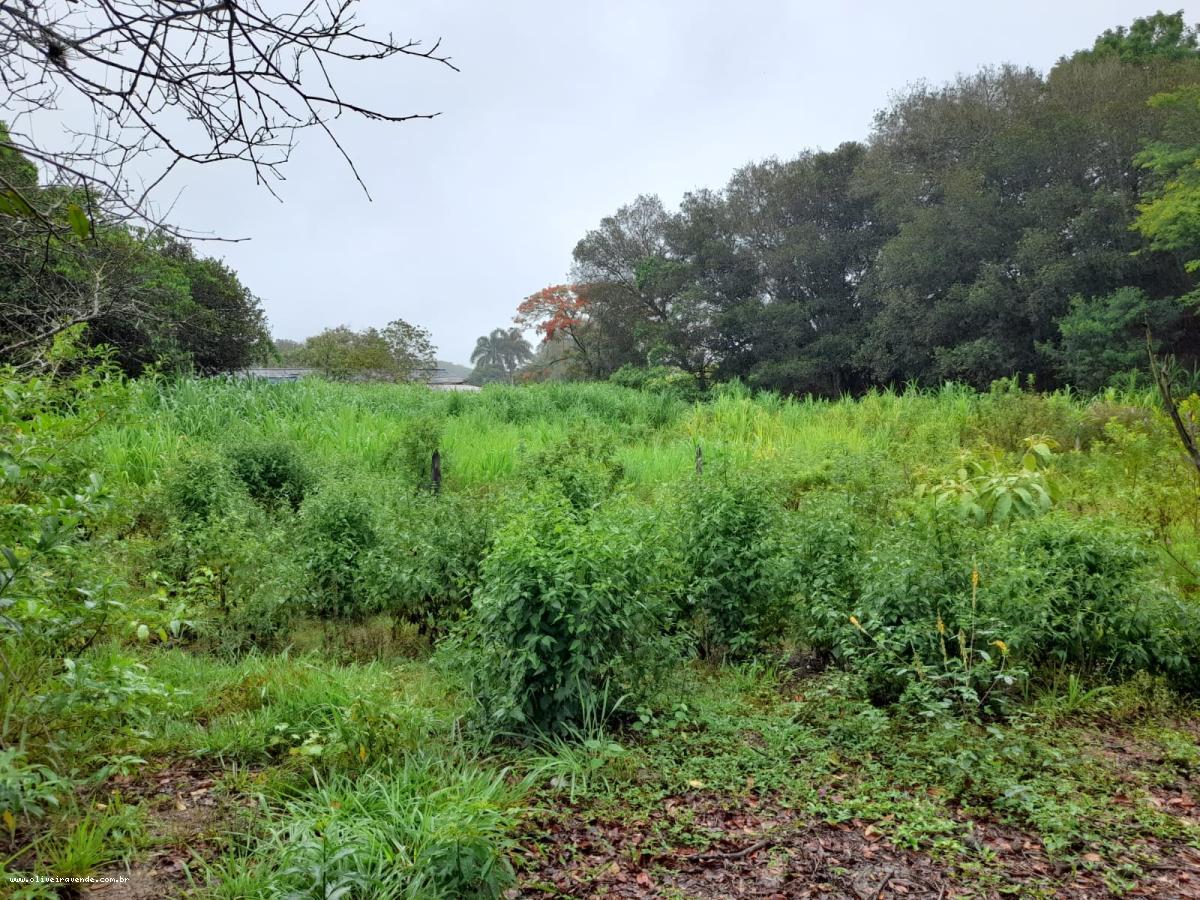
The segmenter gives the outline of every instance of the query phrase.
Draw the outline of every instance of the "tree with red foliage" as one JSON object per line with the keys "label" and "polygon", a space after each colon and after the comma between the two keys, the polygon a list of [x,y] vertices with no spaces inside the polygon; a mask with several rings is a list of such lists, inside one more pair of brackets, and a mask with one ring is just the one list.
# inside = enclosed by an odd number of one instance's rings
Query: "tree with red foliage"
{"label": "tree with red foliage", "polygon": [[543,346],[561,339],[569,340],[581,357],[584,367],[588,368],[588,352],[584,338],[587,329],[589,301],[585,284],[562,284],[549,286],[529,296],[518,306],[515,321],[522,326],[534,328],[542,337]]}

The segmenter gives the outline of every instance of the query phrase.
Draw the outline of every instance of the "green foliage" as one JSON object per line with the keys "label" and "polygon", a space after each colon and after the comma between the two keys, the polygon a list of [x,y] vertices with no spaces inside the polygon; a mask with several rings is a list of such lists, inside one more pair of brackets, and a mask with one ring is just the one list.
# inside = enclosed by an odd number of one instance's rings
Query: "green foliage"
{"label": "green foliage", "polygon": [[[1134,834],[1176,840],[1179,824],[1097,770],[1066,731],[1079,727],[1088,741],[1110,716],[1127,738],[1168,713],[1187,721],[1188,703],[1167,690],[1197,691],[1200,627],[1190,585],[1198,545],[1194,479],[1154,398],[1134,383],[1090,401],[1067,391],[1043,395],[1009,381],[982,395],[965,388],[874,392],[860,400],[791,399],[724,384],[698,405],[613,384],[502,386],[454,398],[403,385],[194,381],[97,384],[94,377],[73,389],[63,378],[32,388],[4,444],[12,459],[50,457],[8,485],[0,515],[40,528],[22,509],[58,491],[75,495],[100,470],[108,494],[20,588],[44,608],[73,613],[61,630],[26,616],[1,648],[19,694],[4,693],[5,746],[22,748],[5,780],[51,815],[19,815],[13,839],[35,867],[49,872],[55,853],[79,871],[130,846],[106,816],[74,814],[65,794],[131,778],[131,796],[164,771],[227,766],[213,791],[235,815],[248,795],[263,797],[192,870],[201,896],[271,896],[326,888],[386,896],[495,893],[516,834],[527,848],[544,815],[603,815],[647,822],[654,839],[703,849],[715,840],[686,807],[753,792],[825,821],[868,823],[897,845],[973,861],[963,819],[994,815],[1071,860]],[[296,447],[324,474],[300,502],[255,503],[230,458],[249,421],[267,443]],[[409,422],[437,420],[451,475],[440,493],[410,490],[395,453]],[[913,492],[953,472],[923,467],[966,450],[982,465],[971,522]],[[1054,507],[1031,517],[1001,507],[987,478],[1053,478]],[[479,785],[521,789],[525,771],[539,814],[518,820]],[[414,807],[431,812],[384,855],[374,836]],[[378,816],[354,807],[350,788],[397,794]],[[462,871],[439,849],[409,865],[418,845],[449,846],[465,831]],[[436,812],[396,784],[457,798]],[[683,798],[680,816],[645,818],[666,796]],[[70,591],[101,586],[91,613]],[[1192,763],[1164,734],[1164,758]],[[407,781],[406,765],[446,767]],[[704,446],[705,474],[695,476],[695,445]],[[433,666],[422,658],[430,638],[439,639]],[[697,643],[710,660],[690,665]]]}
{"label": "green foliage", "polygon": [[[831,598],[836,605],[809,615],[820,624],[831,622],[839,609],[846,616],[843,631],[834,638],[834,656],[863,676],[875,703],[899,702],[925,715],[955,714],[972,716],[1001,709],[1022,672],[1010,663],[1006,625],[980,596],[981,571],[970,561],[978,542],[936,519],[901,522],[865,556],[859,579],[859,591],[848,614],[841,598]],[[816,639],[828,640],[828,630],[817,628]]]}
{"label": "green foliage", "polygon": [[503,778],[415,754],[357,779],[334,776],[306,793],[288,800],[283,810],[269,825],[269,846],[279,851],[271,882],[274,889],[323,897],[358,896],[384,898],[499,898],[514,878],[506,856],[513,844],[506,834],[516,792]]}
{"label": "green foliage", "polygon": [[102,820],[84,818],[62,839],[50,847],[47,853],[48,870],[55,876],[65,879],[80,879],[95,875],[101,867],[115,860],[107,844],[107,830]]}
{"label": "green foliage", "polygon": [[261,503],[284,502],[297,510],[314,480],[308,465],[292,444],[280,441],[256,441],[231,447],[228,453],[233,474],[241,481],[252,498]]}
{"label": "green foliage", "polygon": [[794,529],[796,594],[793,608],[794,626],[807,647],[824,655],[831,654],[844,635],[848,616],[857,606],[863,561],[861,528],[852,500],[836,494],[821,494],[806,499],[792,523]]}
{"label": "green foliage", "polygon": [[1177,617],[1180,610],[1154,579],[1150,566],[1150,556],[1137,533],[1105,522],[1054,515],[1019,527],[997,547],[992,605],[998,616],[1011,624],[1009,635],[1011,648],[1032,666],[1068,665],[1086,673],[1174,672],[1186,676]]}
{"label": "green foliage", "polygon": [[684,486],[677,520],[682,568],[684,573],[683,610],[689,617],[702,653],[707,656],[744,657],[777,635],[783,611],[794,588],[780,510],[771,500],[770,487],[758,473],[743,474],[726,471],[695,478]]}
{"label": "green foliage", "polygon": [[1178,301],[1169,298],[1152,301],[1138,288],[1122,288],[1107,296],[1092,298],[1073,297],[1069,312],[1057,321],[1061,339],[1059,346],[1048,351],[1060,360],[1060,369],[1064,381],[1082,390],[1095,391],[1103,387],[1114,373],[1143,368],[1147,353],[1147,330],[1151,333],[1152,348],[1157,352],[1172,333],[1184,311]]}
{"label": "green foliage", "polygon": [[616,458],[611,435],[595,428],[579,427],[572,430],[565,438],[539,450],[528,453],[521,463],[528,486],[535,490],[548,484],[562,494],[577,513],[586,514],[612,495],[624,474],[623,468]]}
{"label": "green foliage", "polygon": [[[1169,118],[1165,139],[1150,142],[1135,158],[1137,164],[1151,172],[1152,179],[1138,207],[1138,214],[1133,225],[1148,241],[1151,247],[1158,250],[1181,251],[1189,258],[1186,264],[1189,271],[1200,271],[1200,144],[1195,137],[1200,120],[1200,86],[1188,85],[1176,91],[1157,94],[1150,101],[1151,106],[1166,113]],[[1195,53],[1196,34],[1193,30],[1191,37]]]}
{"label": "green foliage", "polygon": [[1096,40],[1091,52],[1082,52],[1078,55],[1085,58],[1102,58],[1111,55],[1126,63],[1144,64],[1156,59],[1185,59],[1200,55],[1200,33],[1196,27],[1190,27],[1185,23],[1183,11],[1171,14],[1158,11],[1152,15],[1135,19],[1130,27],[1120,26],[1106,30]]}
{"label": "green foliage", "polygon": [[4,183],[0,202],[0,362],[43,368],[54,340],[66,330],[77,329],[90,347],[108,346],[121,367],[133,375],[157,363],[169,371],[213,373],[237,370],[264,356],[270,345],[260,301],[243,285],[233,271],[217,259],[199,257],[188,243],[157,230],[148,231],[116,221],[96,210],[94,198],[59,184],[37,185],[37,168],[9,143],[7,130],[0,124],[0,173]]}
{"label": "green foliage", "polygon": [[58,776],[49,768],[29,761],[25,752],[15,748],[0,749],[0,822],[11,840],[19,821],[29,825],[32,820],[41,818],[60,805],[60,799],[70,791],[71,784]]}
{"label": "green foliage", "polygon": [[297,362],[317,368],[328,377],[340,379],[368,378],[407,381],[420,378],[425,370],[434,366],[436,352],[427,330],[398,319],[381,329],[371,328],[356,332],[347,326],[327,328],[319,334],[309,337],[294,354]]}
{"label": "green foliage", "polygon": [[0,677],[4,714],[0,721],[0,741],[7,742],[14,715],[24,702],[37,702],[35,694],[48,673],[61,666],[62,660],[92,642],[122,604],[113,596],[111,572],[102,565],[104,543],[92,537],[110,513],[111,501],[100,475],[92,470],[79,445],[81,435],[107,416],[118,414],[125,398],[125,387],[106,366],[61,381],[51,377],[23,380],[10,371],[0,370],[0,555]]}
{"label": "green foliage", "polygon": [[593,377],[662,360],[698,379],[738,377],[757,388],[829,397],[890,385],[957,381],[982,389],[997,378],[1032,372],[1041,384],[1098,388],[1133,365],[1145,370],[1147,360],[1137,355],[1138,291],[1146,297],[1150,320],[1171,312],[1171,327],[1157,336],[1166,351],[1196,362],[1196,309],[1173,309],[1171,299],[1194,293],[1197,279],[1180,264],[1197,258],[1197,83],[1200,79],[1197,31],[1177,13],[1157,13],[1100,35],[1093,49],[1064,57],[1046,73],[1009,65],[989,65],[944,84],[916,84],[896,94],[861,141],[744,166],[722,187],[691,192],[672,210],[656,196],[640,196],[599,221],[574,247],[579,310],[569,309],[581,340],[553,348]]}
{"label": "green foliage", "polygon": [[368,553],[378,544],[379,532],[375,509],[359,487],[346,482],[330,482],[306,499],[300,511],[298,548],[310,586],[309,606],[320,617],[360,619],[370,611],[370,594],[362,582],[361,569]]}
{"label": "green foliage", "polygon": [[930,496],[937,507],[951,510],[962,519],[980,524],[1000,524],[1012,518],[1037,516],[1049,511],[1053,504],[1053,485],[1045,470],[1051,463],[1052,453],[1046,439],[1034,437],[1027,439],[1027,448],[1017,469],[1006,468],[1004,455],[994,454],[987,464],[968,451],[961,451],[956,472],[935,483],[918,484],[918,496]]}
{"label": "green foliage", "polygon": [[418,416],[406,421],[394,451],[389,457],[389,466],[394,466],[402,473],[404,480],[414,487],[427,490],[432,488],[432,456],[441,446],[445,425],[442,419],[430,416]]}
{"label": "green foliage", "polygon": [[528,510],[503,525],[484,564],[466,651],[483,721],[496,730],[555,732],[580,721],[603,702],[644,695],[671,657],[666,630],[669,620],[663,568],[648,540],[651,524],[645,515],[618,507],[579,523],[565,499],[545,494],[531,496]]}
{"label": "green foliage", "polygon": [[93,723],[116,729],[133,729],[144,727],[151,718],[170,709],[172,704],[172,693],[148,674],[147,667],[133,658],[109,650],[88,658],[64,660],[64,670],[59,677],[57,689],[41,700],[41,711],[54,717],[53,722],[68,732],[62,739],[76,741],[81,738],[68,733],[75,727],[72,717],[75,710],[86,709]]}
{"label": "green foliage", "polygon": [[475,367],[471,377],[472,383],[481,385],[494,381],[503,380],[512,382],[515,374],[521,366],[532,358],[532,349],[519,328],[513,327],[505,329],[495,328],[488,334],[478,338],[470,358]]}
{"label": "green foliage", "polygon": [[406,499],[393,513],[380,540],[362,563],[362,580],[371,608],[390,614],[396,622],[416,624],[419,633],[439,636],[464,614],[481,582],[481,570],[495,531],[500,498],[445,494],[439,496],[419,495]]}
{"label": "green foliage", "polygon": [[1086,411],[1073,401],[1073,395],[1065,390],[1051,394],[1037,391],[1034,376],[1028,376],[1023,385],[1019,376],[994,380],[986,393],[972,397],[972,412],[964,435],[973,443],[980,440],[985,444],[1008,451],[1022,453],[1028,449],[1027,437],[1037,435],[1051,447],[1069,448],[1082,443],[1083,432],[1087,430]]}
{"label": "green foliage", "polygon": [[[821,591],[821,582],[801,592],[800,636],[808,646],[831,651],[838,660],[864,676],[874,699],[887,704],[898,700],[927,714],[1000,712],[1012,699],[1012,689],[1030,675],[1063,669],[1093,675],[1129,674],[1139,671],[1164,673],[1186,686],[1195,675],[1190,630],[1196,611],[1171,599],[1151,575],[1148,555],[1137,534],[1095,521],[1053,514],[982,534],[965,533],[940,516],[902,522],[865,554],[849,588]],[[800,566],[806,577],[812,564]],[[818,537],[829,529],[817,526]]]}
{"label": "green foliage", "polygon": [[228,459],[210,446],[200,446],[185,453],[167,473],[164,479],[163,492],[169,513],[186,527],[202,526],[215,520],[227,513],[232,505],[236,488]]}
{"label": "green foliage", "polygon": [[673,395],[686,402],[692,402],[700,398],[700,391],[695,377],[679,368],[667,366],[639,367],[627,363],[611,375],[610,380],[619,385],[633,389],[656,393]]}

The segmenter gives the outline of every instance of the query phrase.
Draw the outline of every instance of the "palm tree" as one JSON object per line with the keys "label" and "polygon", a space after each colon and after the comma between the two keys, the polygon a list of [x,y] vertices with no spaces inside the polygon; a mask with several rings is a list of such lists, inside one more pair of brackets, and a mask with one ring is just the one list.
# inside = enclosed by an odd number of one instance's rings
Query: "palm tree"
{"label": "palm tree", "polygon": [[531,346],[524,336],[519,328],[512,327],[503,332],[504,367],[508,371],[511,382],[515,373],[519,367],[532,359],[533,353]]}
{"label": "palm tree", "polygon": [[514,327],[507,329],[493,329],[489,334],[478,338],[470,359],[477,368],[484,367],[501,371],[506,375],[511,384],[517,368],[532,358],[532,349],[519,328]]}
{"label": "palm tree", "polygon": [[472,364],[504,369],[504,332],[500,329],[495,329],[488,335],[480,336],[477,340],[475,348],[470,357]]}

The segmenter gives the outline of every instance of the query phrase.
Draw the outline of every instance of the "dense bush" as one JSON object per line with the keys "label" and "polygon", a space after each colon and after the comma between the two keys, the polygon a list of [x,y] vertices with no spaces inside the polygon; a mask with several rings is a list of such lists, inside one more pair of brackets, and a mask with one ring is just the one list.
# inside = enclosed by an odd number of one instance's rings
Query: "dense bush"
{"label": "dense bush", "polygon": [[383,535],[362,562],[363,589],[371,596],[370,607],[391,614],[395,622],[415,623],[420,633],[438,636],[465,612],[480,581],[480,570],[493,537],[499,500],[496,496],[484,497],[445,493],[439,496],[419,495],[406,499],[390,517]]}
{"label": "dense bush", "polygon": [[300,511],[298,552],[309,581],[309,606],[317,616],[360,619],[370,612],[371,593],[364,583],[362,572],[365,560],[380,538],[375,508],[359,486],[342,482],[331,482],[307,498]]}
{"label": "dense bush", "polygon": [[1082,443],[1087,427],[1087,412],[1065,394],[1038,393],[1030,379],[1024,390],[1017,376],[995,380],[986,393],[980,394],[968,431],[988,444],[1010,451],[1021,451],[1024,437],[1031,435],[1045,435],[1059,447],[1070,448]]}
{"label": "dense bush", "polygon": [[386,461],[388,466],[397,470],[406,482],[418,489],[429,489],[433,487],[432,476],[432,454],[440,449],[445,422],[440,418],[424,415],[418,415],[406,421],[399,439]]}
{"label": "dense bush", "polygon": [[1151,557],[1139,535],[1128,528],[1093,519],[1054,515],[1013,528],[989,555],[994,558],[995,580],[987,595],[998,616],[1012,623],[1010,645],[1033,665],[1065,665],[1091,672],[1126,674],[1141,669],[1157,671],[1172,667],[1167,661],[1179,652],[1168,625],[1174,606],[1150,571]]}
{"label": "dense bush", "polygon": [[568,437],[539,450],[527,454],[523,462],[527,484],[534,489],[544,485],[552,485],[567,499],[574,510],[583,514],[594,508],[613,493],[623,476],[623,468],[616,459],[612,434],[581,426],[572,431]]}
{"label": "dense bush", "polygon": [[69,797],[74,787],[69,780],[58,776],[51,768],[29,761],[25,752],[14,747],[0,749],[0,821],[11,839],[18,825],[28,828],[54,810],[60,807],[61,801]]}
{"label": "dense bush", "polygon": [[835,658],[864,677],[873,701],[884,704],[902,701],[925,712],[955,711],[976,714],[981,708],[997,706],[1014,682],[1007,658],[1004,628],[978,602],[979,571],[973,566],[974,535],[939,517],[911,519],[897,524],[862,556],[856,593],[835,582],[835,590],[808,593],[809,608],[800,616],[806,639],[822,650],[828,648]]}
{"label": "dense bush", "polygon": [[619,507],[579,523],[565,499],[544,492],[530,500],[528,509],[505,524],[483,566],[482,584],[474,604],[467,658],[480,708],[489,726],[503,730],[559,730],[624,697],[643,695],[674,656],[667,647],[667,570],[655,556],[650,533],[652,523],[644,513]]}
{"label": "dense bush", "polygon": [[795,586],[785,535],[783,513],[766,484],[753,476],[720,471],[690,480],[683,488],[676,526],[684,580],[682,605],[692,624],[701,653],[708,656],[744,656],[777,635],[786,606]]}
{"label": "dense bush", "polygon": [[799,633],[806,646],[831,652],[841,663],[865,676],[873,698],[882,704],[901,700],[926,712],[946,710],[969,714],[1000,711],[1021,678],[1059,668],[1096,675],[1129,674],[1136,671],[1165,672],[1183,686],[1193,677],[1195,655],[1189,625],[1198,619],[1188,606],[1175,601],[1151,575],[1149,555],[1134,532],[1110,524],[1058,514],[1013,522],[1008,528],[963,529],[956,518],[936,511],[895,524],[863,555],[856,575],[844,568],[854,553],[853,529],[835,515],[808,518],[801,533]]}
{"label": "dense bush", "polygon": [[625,387],[652,393],[664,394],[676,397],[686,402],[693,402],[701,398],[702,392],[694,376],[676,367],[663,365],[643,367],[626,364],[614,372],[610,377],[611,382]]}
{"label": "dense bush", "polygon": [[839,494],[816,494],[806,499],[793,519],[794,557],[796,594],[795,611],[797,629],[807,647],[824,656],[833,653],[845,631],[849,615],[857,608],[862,568],[860,525],[852,499]]}
{"label": "dense bush", "polygon": [[163,490],[168,514],[186,527],[201,526],[226,513],[236,490],[228,460],[209,446],[189,448],[171,467],[163,479]]}
{"label": "dense bush", "polygon": [[233,446],[228,452],[233,474],[241,481],[252,498],[262,504],[286,503],[294,509],[298,509],[313,481],[309,467],[292,444],[284,441],[256,441]]}
{"label": "dense bush", "polygon": [[35,718],[47,694],[56,694],[56,686],[45,683],[66,659],[85,649],[124,608],[114,588],[109,556],[113,544],[103,533],[113,505],[109,491],[80,444],[80,437],[107,416],[118,416],[128,394],[124,383],[104,367],[69,378],[20,379],[12,370],[0,369],[0,746],[8,746],[28,714]]}

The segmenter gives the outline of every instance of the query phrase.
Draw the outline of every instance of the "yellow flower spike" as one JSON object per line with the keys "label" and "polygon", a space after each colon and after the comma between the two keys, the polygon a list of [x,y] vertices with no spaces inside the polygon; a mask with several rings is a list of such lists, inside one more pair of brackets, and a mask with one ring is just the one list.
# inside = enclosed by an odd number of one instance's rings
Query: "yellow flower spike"
{"label": "yellow flower spike", "polygon": [[1008,645],[1002,640],[997,639],[990,643],[999,650],[1001,654],[1006,656],[1008,653]]}
{"label": "yellow flower spike", "polygon": [[977,568],[972,569],[971,577],[972,587],[976,589],[979,585],[980,579],[979,572]]}
{"label": "yellow flower spike", "polygon": [[361,762],[365,763],[367,759],[367,752],[365,746],[360,744],[359,751],[359,757]]}
{"label": "yellow flower spike", "polygon": [[939,615],[937,622],[937,630],[940,635],[944,635],[946,632],[946,626],[943,620]]}
{"label": "yellow flower spike", "polygon": [[852,615],[849,618],[850,623],[856,628],[861,629],[860,621],[856,616]]}

